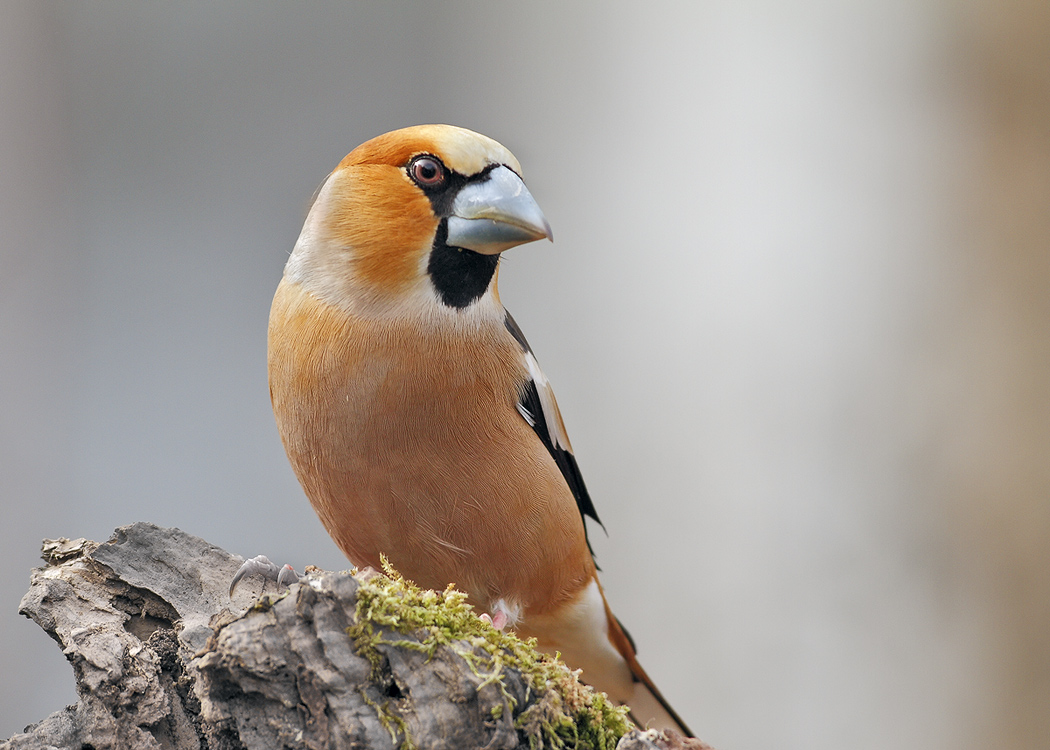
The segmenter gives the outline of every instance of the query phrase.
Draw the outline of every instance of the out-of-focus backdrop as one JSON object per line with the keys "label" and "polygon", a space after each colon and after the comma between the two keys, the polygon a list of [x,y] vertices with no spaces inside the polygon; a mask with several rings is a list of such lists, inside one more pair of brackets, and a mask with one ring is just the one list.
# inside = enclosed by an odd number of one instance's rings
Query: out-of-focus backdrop
{"label": "out-of-focus backdrop", "polygon": [[75,700],[69,667],[41,630],[15,613],[44,536],[107,538],[114,527],[141,519],[179,527],[239,553],[340,569],[346,563],[322,530],[289,469],[272,422],[265,375],[265,331],[270,299],[314,188],[347,151],[370,136],[409,124],[446,121],[485,132],[514,150],[558,240],[512,249],[501,272],[502,293],[556,387],[583,470],[609,534],[591,530],[609,596],[657,683],[702,737],[723,750],[770,748],[1050,748],[1050,5],[1045,0],[710,2],[492,2],[166,3],[4,1],[0,12],[0,738]]}

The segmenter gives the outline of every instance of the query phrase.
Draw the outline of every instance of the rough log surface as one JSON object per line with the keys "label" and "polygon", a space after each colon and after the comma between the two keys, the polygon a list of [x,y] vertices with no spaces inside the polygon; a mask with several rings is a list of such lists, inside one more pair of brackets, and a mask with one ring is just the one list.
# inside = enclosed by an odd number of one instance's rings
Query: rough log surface
{"label": "rough log surface", "polygon": [[231,601],[226,591],[242,559],[182,531],[141,523],[119,528],[108,543],[64,539],[44,541],[44,568],[35,569],[20,609],[57,641],[73,668],[80,700],[0,744],[0,750],[27,750],[31,748],[213,750],[252,748],[425,748],[612,747],[619,735],[618,750],[651,750],[655,748],[708,748],[672,733],[631,731],[618,714],[606,712],[607,725],[554,728],[561,709],[593,699],[588,687],[551,685],[546,693],[535,690],[535,680],[512,668],[486,672],[476,665],[493,663],[477,637],[427,647],[423,632],[391,626],[391,617],[376,625],[370,651],[348,634],[360,623],[359,594],[373,573],[311,572],[308,581],[279,592],[275,584],[254,579],[243,580]]}

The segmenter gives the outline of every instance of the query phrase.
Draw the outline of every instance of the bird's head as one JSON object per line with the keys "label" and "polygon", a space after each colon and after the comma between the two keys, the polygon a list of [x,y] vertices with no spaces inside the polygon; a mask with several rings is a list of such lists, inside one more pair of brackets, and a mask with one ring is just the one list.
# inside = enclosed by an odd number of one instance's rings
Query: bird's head
{"label": "bird's head", "polygon": [[508,248],[552,235],[550,227],[522,180],[520,164],[500,143],[473,131],[446,125],[423,125],[394,131],[365,142],[344,158],[319,189],[285,274],[327,301],[349,308],[359,314],[404,313],[408,308],[464,311],[495,292],[495,274],[500,253]]}

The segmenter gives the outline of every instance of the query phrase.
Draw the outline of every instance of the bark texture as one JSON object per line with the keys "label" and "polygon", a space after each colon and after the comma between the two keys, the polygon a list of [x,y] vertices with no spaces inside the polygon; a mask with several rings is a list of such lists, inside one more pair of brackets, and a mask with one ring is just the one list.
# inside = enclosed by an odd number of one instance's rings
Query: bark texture
{"label": "bark texture", "polygon": [[[280,592],[275,584],[254,579],[242,580],[232,601],[226,591],[242,559],[182,531],[141,523],[119,528],[108,543],[61,539],[43,543],[44,567],[35,570],[20,609],[57,641],[73,668],[80,700],[0,744],[0,750],[26,750],[30,748],[217,750],[249,748],[479,748],[558,747],[642,749],[708,747],[671,733],[633,731],[620,714],[561,667],[505,640],[486,640],[474,629],[459,636],[417,617],[428,608],[407,609],[409,602],[455,601],[456,593],[404,592],[372,570],[357,574],[311,571],[307,581]],[[545,677],[516,665],[511,652],[532,654]],[[375,576],[388,585],[386,604],[376,598]],[[404,599],[404,617],[396,608]]]}

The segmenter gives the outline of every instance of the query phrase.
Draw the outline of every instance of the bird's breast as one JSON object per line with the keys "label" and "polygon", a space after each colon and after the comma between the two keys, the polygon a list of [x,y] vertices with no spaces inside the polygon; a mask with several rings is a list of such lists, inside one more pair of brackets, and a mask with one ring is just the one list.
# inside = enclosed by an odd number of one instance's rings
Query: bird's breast
{"label": "bird's breast", "polygon": [[460,325],[357,318],[285,280],[278,289],[271,314],[269,341],[270,390],[278,426],[295,472],[329,533],[354,564],[377,566],[382,553],[405,575],[425,587],[440,588],[454,582],[484,608],[500,598],[517,603],[526,611],[545,611],[576,594],[594,572],[575,501],[554,461],[517,410],[518,391],[528,377],[519,346],[497,319],[490,325]]}

